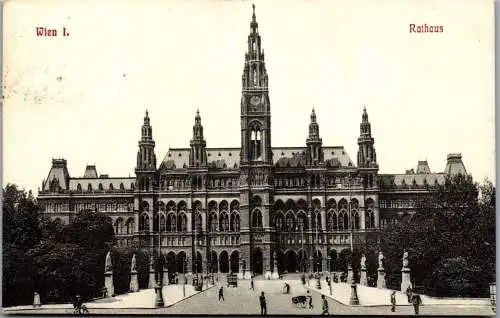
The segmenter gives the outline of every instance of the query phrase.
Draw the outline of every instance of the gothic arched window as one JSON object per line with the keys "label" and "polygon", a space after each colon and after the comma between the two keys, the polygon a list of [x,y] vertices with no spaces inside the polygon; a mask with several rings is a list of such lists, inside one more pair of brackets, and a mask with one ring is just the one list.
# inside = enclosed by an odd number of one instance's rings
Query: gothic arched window
{"label": "gothic arched window", "polygon": [[253,160],[261,160],[262,154],[262,131],[261,126],[257,123],[253,122],[250,126],[250,147],[249,151],[250,159]]}
{"label": "gothic arched window", "polygon": [[283,214],[280,212],[276,215],[275,220],[275,228],[278,232],[279,231],[283,230],[285,225],[284,220]]}
{"label": "gothic arched window", "polygon": [[181,232],[186,232],[187,230],[187,218],[185,214],[183,213],[181,213],[178,217],[178,221],[177,223],[178,227],[178,231]]}
{"label": "gothic arched window", "polygon": [[217,230],[217,214],[214,212],[213,211],[210,215],[209,220],[209,228],[211,232],[216,232]]}
{"label": "gothic arched window", "polygon": [[286,229],[289,231],[293,231],[295,228],[295,220],[294,216],[292,212],[288,212],[286,216]]}
{"label": "gothic arched window", "polygon": [[374,203],[373,199],[370,198],[366,200],[365,204],[366,208],[365,219],[365,228],[369,229],[374,228],[375,228],[375,215],[373,209],[374,211]]}
{"label": "gothic arched window", "polygon": [[169,232],[175,232],[176,230],[176,218],[174,214],[175,213],[169,213],[167,216],[166,227],[166,231]]}
{"label": "gothic arched window", "polygon": [[334,212],[332,211],[328,213],[328,216],[327,223],[328,221],[327,228],[329,231],[333,231],[337,230],[337,214]]}
{"label": "gothic arched window", "polygon": [[253,211],[252,216],[252,227],[257,229],[261,229],[262,227],[262,214],[260,210],[257,209]]}
{"label": "gothic arched window", "polygon": [[229,218],[226,212],[223,212],[220,216],[220,231],[225,232],[229,231]]}
{"label": "gothic arched window", "polygon": [[166,226],[166,222],[165,217],[162,213],[161,215],[160,220],[160,232],[165,232]]}

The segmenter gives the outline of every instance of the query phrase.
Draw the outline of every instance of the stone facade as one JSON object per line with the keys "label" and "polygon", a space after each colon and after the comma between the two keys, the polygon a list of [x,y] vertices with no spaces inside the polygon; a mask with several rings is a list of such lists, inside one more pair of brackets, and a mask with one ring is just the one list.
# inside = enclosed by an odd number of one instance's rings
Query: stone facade
{"label": "stone facade", "polygon": [[273,272],[275,254],[279,271],[331,271],[335,259],[340,251],[365,240],[377,240],[381,228],[397,220],[406,213],[411,213],[416,199],[428,192],[428,187],[444,182],[447,173],[466,173],[459,154],[449,155],[445,173],[431,173],[426,161],[420,161],[416,173],[411,170],[403,174],[380,174],[367,110],[362,111],[356,166],[342,146],[323,146],[314,109],[311,114],[309,132],[304,147],[271,147],[271,110],[264,53],[254,11],[251,22],[242,80],[241,115],[241,148],[206,148],[200,113],[196,113],[192,139],[189,148],[169,149],[161,163],[157,165],[153,135],[148,112],[146,112],[141,132],[134,177],[116,178],[98,174],[95,166],[88,166],[82,178],[70,177],[65,159],[53,159],[52,167],[39,192],[38,201],[46,213],[66,224],[81,210],[90,209],[104,213],[112,218],[119,245],[128,245],[161,252],[168,262],[168,272],[239,272],[240,268],[253,274]]}

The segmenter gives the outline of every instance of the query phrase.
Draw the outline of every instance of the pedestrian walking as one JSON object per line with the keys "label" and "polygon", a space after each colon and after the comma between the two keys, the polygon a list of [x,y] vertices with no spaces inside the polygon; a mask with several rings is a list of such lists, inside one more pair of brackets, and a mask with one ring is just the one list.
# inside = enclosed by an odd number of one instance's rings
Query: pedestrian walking
{"label": "pedestrian walking", "polygon": [[309,309],[313,309],[312,296],[310,293],[309,289],[307,292],[307,296],[309,301]]}
{"label": "pedestrian walking", "polygon": [[329,311],[327,299],[326,299],[325,295],[323,295],[321,296],[322,300],[322,314],[320,315],[329,315]]}
{"label": "pedestrian walking", "polygon": [[261,310],[261,315],[267,315],[267,308],[266,299],[264,295],[264,292],[261,292],[261,296],[259,298]]}
{"label": "pedestrian walking", "polygon": [[219,295],[218,299],[219,297],[219,301],[221,301],[221,298],[223,302],[224,300],[223,287],[221,286],[219,290],[218,297]]}
{"label": "pedestrian walking", "polygon": [[251,278],[250,285],[250,289],[253,290],[254,290],[254,283],[253,278]]}
{"label": "pedestrian walking", "polygon": [[412,290],[410,286],[409,285],[406,291],[406,294],[408,299],[408,303],[412,303]]}
{"label": "pedestrian walking", "polygon": [[419,306],[420,306],[422,302],[421,298],[419,294],[413,294],[412,297],[412,302],[416,316],[417,315],[419,314]]}
{"label": "pedestrian walking", "polygon": [[396,302],[396,293],[394,290],[391,294],[390,299],[392,307],[391,306],[391,311],[394,312],[395,312]]}

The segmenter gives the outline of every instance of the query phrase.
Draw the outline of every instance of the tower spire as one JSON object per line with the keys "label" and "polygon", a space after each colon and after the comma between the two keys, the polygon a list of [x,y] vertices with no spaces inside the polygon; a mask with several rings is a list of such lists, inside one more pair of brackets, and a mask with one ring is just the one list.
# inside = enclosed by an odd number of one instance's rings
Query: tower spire
{"label": "tower spire", "polygon": [[149,191],[154,185],[154,180],[153,176],[156,170],[155,142],[152,135],[152,128],[150,124],[150,120],[148,111],[146,110],[143,124],[141,130],[141,138],[139,142],[139,147],[137,155],[137,160],[136,173],[139,190]]}
{"label": "tower spire", "polygon": [[365,167],[376,166],[376,154],[374,146],[374,139],[371,134],[371,125],[368,119],[368,115],[366,110],[366,106],[363,106],[362,121],[360,125],[360,136],[358,139],[359,150],[358,151],[358,167]]}
{"label": "tower spire", "polygon": [[255,8],[255,4],[252,4],[253,11],[251,24],[250,24],[252,32],[252,33],[256,33],[258,28],[258,24],[256,20]]}
{"label": "tower spire", "polygon": [[253,10],[252,19],[250,23],[250,33],[248,37],[248,47],[247,52],[245,55],[245,62],[244,71],[242,77],[242,81],[243,91],[251,89],[252,90],[258,89],[263,90],[267,90],[268,80],[264,59],[264,53],[261,42],[261,38],[258,32],[258,25],[255,13],[255,5],[253,5]]}
{"label": "tower spire", "polygon": [[195,122],[193,126],[193,137],[190,143],[191,148],[189,158],[189,163],[191,167],[198,167],[202,166],[202,167],[206,166],[207,160],[206,146],[206,142],[203,135],[203,127],[201,124],[201,117],[198,108],[195,117]]}
{"label": "tower spire", "polygon": [[250,33],[249,33],[242,78],[241,117],[241,142],[242,140],[240,162],[241,166],[250,165],[254,162],[260,164],[272,165],[270,104],[268,90],[268,79],[261,40],[258,30],[258,26],[255,11],[255,5],[252,5],[252,17],[250,23]]}
{"label": "tower spire", "polygon": [[309,133],[308,137],[306,141],[307,149],[307,160],[309,165],[315,165],[323,162],[322,140],[319,135],[319,125],[318,125],[314,107],[313,108],[310,116]]}

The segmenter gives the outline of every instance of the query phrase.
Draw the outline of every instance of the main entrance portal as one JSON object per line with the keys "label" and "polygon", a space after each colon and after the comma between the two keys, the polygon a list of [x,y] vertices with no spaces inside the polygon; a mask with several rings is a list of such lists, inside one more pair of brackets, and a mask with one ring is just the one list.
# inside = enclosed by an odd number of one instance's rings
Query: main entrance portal
{"label": "main entrance portal", "polygon": [[261,249],[259,248],[255,248],[252,253],[251,268],[252,270],[254,275],[259,275],[263,273],[263,254]]}

